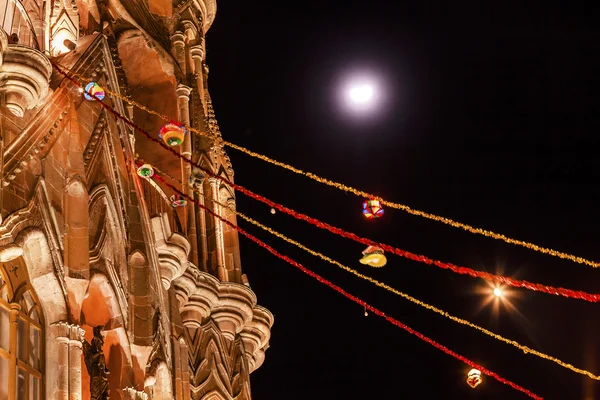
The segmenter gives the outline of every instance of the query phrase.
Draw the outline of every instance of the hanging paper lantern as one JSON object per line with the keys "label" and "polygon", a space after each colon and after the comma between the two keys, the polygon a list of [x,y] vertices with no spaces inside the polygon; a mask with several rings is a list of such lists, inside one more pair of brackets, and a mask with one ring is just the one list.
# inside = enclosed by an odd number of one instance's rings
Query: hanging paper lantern
{"label": "hanging paper lantern", "polygon": [[379,200],[367,200],[363,202],[363,207],[362,212],[365,217],[369,219],[379,218],[384,214],[384,210],[381,205]]}
{"label": "hanging paper lantern", "polygon": [[386,257],[384,255],[384,251],[380,248],[374,246],[370,246],[362,252],[363,256],[360,260],[361,264],[368,265],[374,267],[382,267],[386,265],[387,261]]}
{"label": "hanging paper lantern", "polygon": [[182,207],[187,205],[187,203],[186,199],[182,196],[176,196],[174,195],[170,197],[170,199],[172,207]]}
{"label": "hanging paper lantern", "polygon": [[482,372],[476,369],[471,369],[468,373],[467,382],[471,388],[475,388],[477,386],[482,383],[481,373]]}
{"label": "hanging paper lantern", "polygon": [[93,101],[94,99],[95,98],[91,96],[95,96],[98,100],[103,100],[105,96],[105,93],[102,87],[100,86],[95,82],[89,82],[86,86],[84,90],[84,97],[86,100]]}
{"label": "hanging paper lantern", "polygon": [[153,176],[154,175],[154,171],[151,165],[149,164],[144,164],[137,169],[137,174],[141,177],[145,178],[149,178]]}
{"label": "hanging paper lantern", "polygon": [[167,145],[172,146],[177,146],[182,144],[185,138],[186,130],[184,126],[178,123],[174,122],[169,122],[160,129],[159,136]]}

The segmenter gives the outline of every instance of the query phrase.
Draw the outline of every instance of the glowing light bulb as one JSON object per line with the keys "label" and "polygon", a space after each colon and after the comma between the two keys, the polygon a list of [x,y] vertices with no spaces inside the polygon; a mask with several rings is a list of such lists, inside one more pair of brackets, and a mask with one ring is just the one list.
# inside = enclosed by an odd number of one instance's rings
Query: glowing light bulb
{"label": "glowing light bulb", "polygon": [[496,297],[501,297],[503,294],[502,290],[499,288],[495,288],[493,292]]}

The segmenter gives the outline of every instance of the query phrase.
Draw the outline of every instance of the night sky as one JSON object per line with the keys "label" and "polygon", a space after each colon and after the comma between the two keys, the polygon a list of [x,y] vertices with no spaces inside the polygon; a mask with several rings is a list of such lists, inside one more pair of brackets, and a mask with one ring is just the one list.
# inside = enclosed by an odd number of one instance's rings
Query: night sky
{"label": "night sky", "polygon": [[[557,2],[522,4],[528,2],[369,1],[219,1],[217,17],[207,36],[210,89],[223,138],[303,169],[425,211],[599,261],[598,241],[600,182],[599,141],[600,31],[593,6],[559,6]],[[241,237],[242,266],[260,303],[276,315],[264,366],[252,374],[252,396],[258,400],[343,399],[526,399],[524,395],[488,377],[474,391],[465,382],[467,366],[378,317],[364,314],[364,309]],[[484,307],[486,282],[390,255],[386,268],[373,269],[358,263],[364,246],[279,213],[271,216],[269,207],[237,193],[237,208],[308,246],[426,302],[579,367],[599,373],[600,305],[522,290],[512,290],[510,300],[515,309]],[[362,236],[443,261],[526,280],[599,293],[600,270],[551,257],[388,208],[382,220],[368,221],[361,215],[361,199],[228,149],[235,169],[235,182],[292,208]],[[600,399],[600,386],[596,382],[455,323],[374,286],[241,221],[240,225],[292,258],[424,334],[547,399]],[[342,114],[337,94],[340,78],[352,70],[372,72],[385,84],[386,99],[376,114],[363,119]]]}

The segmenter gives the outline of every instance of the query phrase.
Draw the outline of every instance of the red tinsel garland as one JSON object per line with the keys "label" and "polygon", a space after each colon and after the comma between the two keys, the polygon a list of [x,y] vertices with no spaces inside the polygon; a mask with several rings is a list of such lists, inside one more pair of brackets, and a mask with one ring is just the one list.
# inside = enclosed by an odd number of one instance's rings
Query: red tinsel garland
{"label": "red tinsel garland", "polygon": [[406,331],[440,350],[470,366],[479,370],[483,373],[514,389],[522,392],[534,399],[544,399],[530,391],[510,381],[462,356],[415,330],[404,324],[392,317],[388,316],[382,311],[374,307],[317,274],[306,268],[301,264],[282,254],[256,237],[247,232],[243,229],[223,218],[198,201],[184,193],[171,184],[167,182],[158,175],[154,175],[152,178],[160,181],[175,192],[193,202],[199,207],[229,226],[235,229],[244,236],[262,247],[277,257],[298,268],[303,272],[341,294],[347,298],[363,307],[374,314],[385,319],[392,324]]}
{"label": "red tinsel garland", "polygon": [[[98,98],[94,97],[97,102],[108,111],[142,134],[150,140],[158,144],[187,163],[200,169],[208,175],[218,179],[240,192],[271,207],[287,214],[297,219],[305,221],[317,227],[368,246],[378,247],[386,251],[411,260],[449,270],[456,273],[499,283],[518,288],[523,288],[534,291],[587,301],[593,303],[600,302],[600,294],[591,294],[586,292],[539,284],[510,278],[505,276],[495,275],[490,273],[431,259],[425,256],[416,254],[367,239],[320,221],[316,219],[295,211],[272,201],[247,189],[211,172],[199,164],[193,162],[151,135]],[[76,86],[81,87],[78,82],[60,69],[57,65],[53,64],[56,69]]]}

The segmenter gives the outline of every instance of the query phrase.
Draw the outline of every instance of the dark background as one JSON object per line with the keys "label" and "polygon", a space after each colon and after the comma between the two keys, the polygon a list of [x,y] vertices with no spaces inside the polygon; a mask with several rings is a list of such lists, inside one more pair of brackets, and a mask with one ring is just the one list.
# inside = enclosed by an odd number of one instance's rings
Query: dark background
{"label": "dark background", "polygon": [[[413,207],[598,261],[599,146],[600,32],[593,3],[565,6],[557,3],[412,1],[257,1],[219,0],[217,17],[207,36],[211,92],[224,138],[293,165]],[[276,317],[264,365],[252,375],[252,392],[255,400],[306,399],[521,399],[527,397],[488,377],[473,391],[465,382],[468,367],[380,318],[363,315],[365,310],[241,237],[243,267],[258,298]],[[328,233],[280,213],[271,216],[269,207],[238,194],[238,208],[305,244],[415,297],[575,365],[599,374],[600,305],[515,289],[508,298],[515,308],[484,306],[486,282],[389,255],[387,267],[373,270],[358,263],[364,246]],[[228,149],[236,170],[236,182],[287,206],[369,238],[444,261],[527,280],[599,293],[600,270],[520,248],[388,208],[382,220],[366,221],[360,213],[362,200]],[[598,383],[452,322],[348,274],[243,222],[239,224],[286,254],[424,334],[547,399],[600,399]],[[388,97],[377,116],[361,120],[342,115],[335,93],[339,79],[348,69],[363,68],[383,77]]]}

